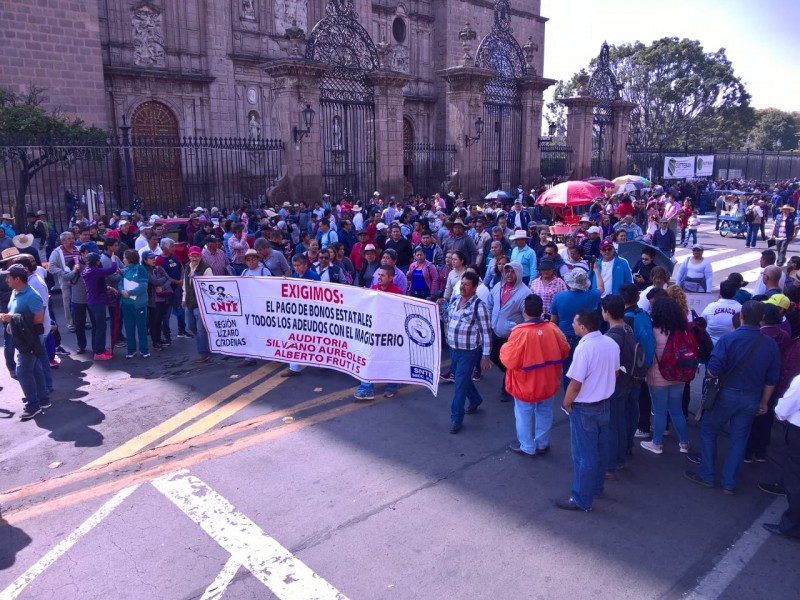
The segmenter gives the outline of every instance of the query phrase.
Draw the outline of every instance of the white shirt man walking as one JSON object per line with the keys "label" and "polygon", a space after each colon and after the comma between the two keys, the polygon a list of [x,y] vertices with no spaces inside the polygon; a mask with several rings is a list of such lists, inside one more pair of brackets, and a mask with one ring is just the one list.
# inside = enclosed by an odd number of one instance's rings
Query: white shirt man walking
{"label": "white shirt man walking", "polygon": [[620,366],[620,348],[613,339],[600,333],[600,316],[595,310],[583,309],[576,314],[573,321],[573,329],[580,340],[576,348],[567,376],[570,380],[563,402],[564,409],[570,416],[571,443],[574,472],[571,497],[567,500],[556,501],[556,506],[561,509],[590,511],[594,499],[603,493],[608,450],[609,416],[608,398],[614,393],[617,373]]}

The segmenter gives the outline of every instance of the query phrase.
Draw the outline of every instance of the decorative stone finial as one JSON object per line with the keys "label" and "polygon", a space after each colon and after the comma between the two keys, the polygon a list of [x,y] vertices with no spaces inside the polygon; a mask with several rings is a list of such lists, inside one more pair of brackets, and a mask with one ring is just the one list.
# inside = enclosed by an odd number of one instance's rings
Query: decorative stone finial
{"label": "decorative stone finial", "polygon": [[477,32],[471,28],[469,22],[466,22],[464,28],[460,30],[458,36],[461,41],[464,54],[462,58],[462,66],[474,66],[474,59],[471,54],[472,46],[477,37]]}
{"label": "decorative stone finial", "polygon": [[534,57],[538,50],[538,45],[533,41],[532,37],[529,36],[528,40],[522,47],[525,57],[526,65],[529,75],[536,76],[537,74],[534,62]]}
{"label": "decorative stone finial", "polygon": [[381,68],[385,70],[390,70],[391,65],[389,57],[392,52],[392,47],[387,41],[384,35],[381,39],[376,45],[376,49],[378,53]]}
{"label": "decorative stone finial", "polygon": [[292,26],[285,30],[285,35],[289,42],[288,51],[289,55],[295,57],[300,55],[300,44],[305,41],[306,37],[303,29],[297,26],[297,22],[294,18],[292,21]]}
{"label": "decorative stone finial", "polygon": [[576,95],[584,96],[588,95],[588,84],[590,80],[590,76],[586,73],[585,69],[581,69],[578,74],[577,81],[579,85],[578,94]]}

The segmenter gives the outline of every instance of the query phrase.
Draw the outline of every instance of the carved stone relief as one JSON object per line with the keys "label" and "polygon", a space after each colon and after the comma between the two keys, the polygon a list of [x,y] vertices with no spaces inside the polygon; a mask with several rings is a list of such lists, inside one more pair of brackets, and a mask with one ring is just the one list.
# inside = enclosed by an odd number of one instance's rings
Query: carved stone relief
{"label": "carved stone relief", "polygon": [[254,20],[256,19],[255,0],[241,0],[241,16],[243,19]]}
{"label": "carved stone relief", "polygon": [[392,66],[393,70],[405,73],[410,73],[410,51],[407,45],[394,45],[393,52],[393,61]]}
{"label": "carved stone relief", "polygon": [[131,20],[134,49],[134,64],[147,67],[163,67],[165,62],[165,53],[163,35],[163,16],[157,8],[150,4],[143,4],[133,10]]}

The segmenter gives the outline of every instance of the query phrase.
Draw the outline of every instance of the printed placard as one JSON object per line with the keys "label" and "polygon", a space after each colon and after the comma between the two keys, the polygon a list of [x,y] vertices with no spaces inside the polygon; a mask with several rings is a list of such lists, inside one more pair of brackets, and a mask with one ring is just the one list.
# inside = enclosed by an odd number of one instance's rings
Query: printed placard
{"label": "printed placard", "polygon": [[289,278],[259,277],[197,277],[194,281],[200,312],[207,331],[211,352],[235,356],[265,359],[335,369],[364,381],[405,383],[423,385],[437,394],[441,359],[441,345],[437,305],[427,301],[400,295],[336,284]]}

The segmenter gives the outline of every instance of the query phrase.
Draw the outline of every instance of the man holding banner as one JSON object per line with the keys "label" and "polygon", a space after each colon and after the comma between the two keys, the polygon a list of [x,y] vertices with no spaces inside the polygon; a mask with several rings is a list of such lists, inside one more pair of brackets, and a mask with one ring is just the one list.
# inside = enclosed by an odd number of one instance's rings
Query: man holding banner
{"label": "man holding banner", "polygon": [[[394,294],[403,295],[405,292],[393,283],[395,267],[391,265],[381,265],[376,272],[378,282],[371,289]],[[374,400],[374,384],[367,381],[361,381],[359,386],[354,395],[355,401],[360,402]],[[399,385],[395,383],[386,383],[383,397],[390,398],[394,397],[397,393]]]}

